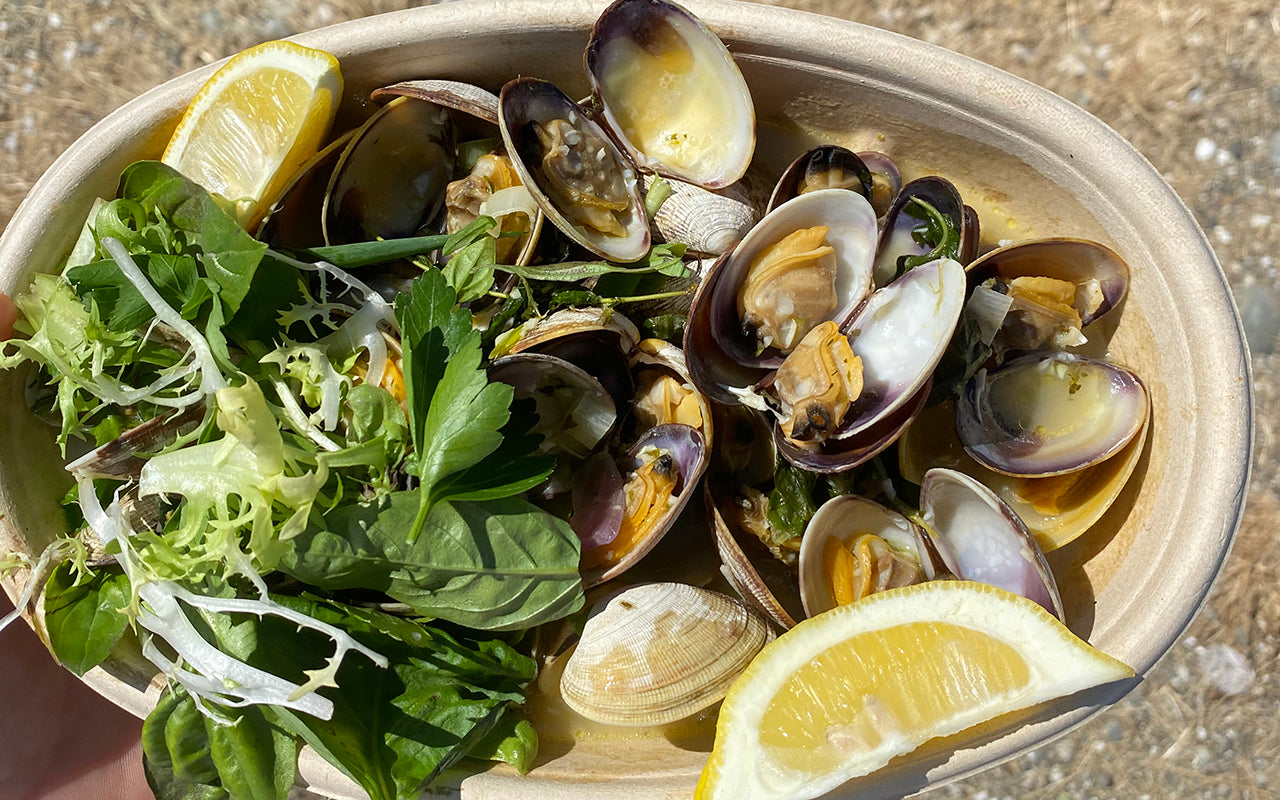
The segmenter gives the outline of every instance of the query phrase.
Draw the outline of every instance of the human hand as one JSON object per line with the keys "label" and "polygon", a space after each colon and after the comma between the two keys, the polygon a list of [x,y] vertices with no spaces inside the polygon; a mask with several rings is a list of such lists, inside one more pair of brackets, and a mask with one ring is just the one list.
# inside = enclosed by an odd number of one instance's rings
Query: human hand
{"label": "human hand", "polygon": [[[140,742],[142,721],[101,697],[55,662],[25,622],[18,620],[0,633],[0,755],[0,800],[155,800],[143,774]],[[0,618],[13,608],[7,596],[0,591]],[[0,327],[3,323],[4,296],[0,294]]]}

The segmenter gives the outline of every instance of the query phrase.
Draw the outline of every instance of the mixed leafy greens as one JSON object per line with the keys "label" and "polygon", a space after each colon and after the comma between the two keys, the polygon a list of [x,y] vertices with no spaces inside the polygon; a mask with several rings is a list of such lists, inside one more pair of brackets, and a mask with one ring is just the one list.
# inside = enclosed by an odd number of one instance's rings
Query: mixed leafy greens
{"label": "mixed leafy greens", "polygon": [[[283,254],[250,237],[208,192],[160,162],[138,162],[122,173],[117,198],[97,203],[61,275],[36,275],[28,293],[14,298],[22,314],[15,339],[0,344],[0,369],[35,363],[34,408],[54,423],[75,484],[65,502],[71,533],[45,555],[54,563],[44,597],[51,646],[67,668],[84,675],[125,638],[137,638],[145,655],[168,675],[171,685],[143,728],[147,778],[160,798],[283,798],[294,781],[298,746],[308,743],[375,798],[410,798],[463,757],[506,761],[527,771],[537,751],[537,736],[519,709],[536,668],[520,643],[534,627],[571,615],[583,606],[579,539],[567,523],[521,496],[552,473],[555,459],[540,454],[532,406],[487,377],[485,351],[524,322],[568,299],[563,287],[591,277],[605,306],[665,294],[650,287],[685,278],[680,246],[659,246],[637,266],[578,261],[505,268],[518,282],[489,331],[475,330],[467,303],[494,293],[494,220],[482,217],[460,233]],[[415,257],[422,273],[391,303],[344,268]]]}

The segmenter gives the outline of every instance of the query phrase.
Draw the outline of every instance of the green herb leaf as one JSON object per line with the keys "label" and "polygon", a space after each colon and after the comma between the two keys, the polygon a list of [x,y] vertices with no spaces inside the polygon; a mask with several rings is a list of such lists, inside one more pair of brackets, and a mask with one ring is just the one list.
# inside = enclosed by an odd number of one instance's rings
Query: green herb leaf
{"label": "green herb leaf", "polygon": [[289,542],[291,550],[283,558],[279,568],[303,582],[331,591],[361,587],[379,590],[411,606],[417,613],[484,630],[523,629],[568,615],[584,603],[578,568],[580,541],[565,522],[518,498],[507,498],[478,503],[444,501],[430,508],[421,538],[407,543],[406,532],[413,524],[419,507],[416,492],[395,492],[369,504],[339,507]]}
{"label": "green herb leaf", "polygon": [[457,301],[461,303],[471,302],[485,296],[493,285],[496,266],[495,239],[483,233],[481,238],[454,252],[443,269],[443,273],[449,284],[457,294]]}
{"label": "green herb leaf", "polygon": [[121,611],[128,606],[131,596],[129,581],[119,569],[102,568],[78,582],[69,562],[64,562],[53,571],[46,584],[44,605],[50,644],[61,663],[75,674],[81,676],[105,659],[128,626],[128,617]]}
{"label": "green herb leaf", "polygon": [[[417,800],[420,788],[481,743],[513,702],[522,702],[524,688],[536,675],[535,663],[503,642],[455,638],[437,629],[377,612],[305,596],[277,600],[319,620],[343,627],[359,640],[388,657],[391,667],[381,671],[344,663],[337,676],[338,689],[323,690],[334,702],[334,715],[327,721],[281,709],[271,709],[274,716],[365,789],[373,800]],[[258,649],[250,660],[270,670],[301,670],[314,660],[320,642],[294,636],[287,623],[268,617],[258,638],[274,644]]]}
{"label": "green herb leaf", "polygon": [[486,760],[504,762],[512,765],[523,775],[531,769],[536,759],[538,751],[538,737],[533,725],[520,713],[514,709],[507,709],[498,722],[483,739],[477,742],[467,753],[468,757]]}
{"label": "green herb leaf", "polygon": [[775,473],[774,486],[769,495],[769,506],[768,517],[771,528],[785,539],[802,535],[809,520],[817,510],[813,497],[817,475],[781,461]]}
{"label": "green herb leaf", "polygon": [[259,706],[248,706],[230,713],[238,717],[232,725],[224,725],[205,719],[210,745],[210,753],[221,783],[231,797],[237,800],[285,800],[295,779],[298,747],[296,738],[271,722]]}
{"label": "green herb leaf", "polygon": [[343,269],[351,269],[424,255],[441,249],[449,239],[446,234],[373,241],[311,248],[294,252],[305,260],[324,261]]}
{"label": "green herb leaf", "polygon": [[463,309],[455,309],[456,295],[439,272],[430,269],[413,282],[410,291],[397,297],[395,311],[402,332],[403,370],[406,388],[411,440],[420,452],[424,444],[426,417],[432,398],[443,375],[450,354],[471,331],[470,314]]}
{"label": "green herb leaf", "polygon": [[150,215],[155,215],[168,222],[176,232],[181,232],[189,246],[196,248],[203,272],[218,284],[222,301],[232,314],[238,310],[251,285],[254,273],[267,247],[244,231],[236,221],[222,209],[208,192],[167,165],[157,161],[140,161],[127,167],[121,177],[118,194],[121,199],[137,201]]}
{"label": "green herb leaf", "polygon": [[931,248],[929,252],[918,255],[899,257],[895,278],[914,268],[941,258],[957,259],[959,255],[960,237],[957,223],[937,210],[933,205],[918,197],[914,197],[902,208],[902,212],[913,218],[923,220],[921,224],[912,229],[912,237],[917,243]]}

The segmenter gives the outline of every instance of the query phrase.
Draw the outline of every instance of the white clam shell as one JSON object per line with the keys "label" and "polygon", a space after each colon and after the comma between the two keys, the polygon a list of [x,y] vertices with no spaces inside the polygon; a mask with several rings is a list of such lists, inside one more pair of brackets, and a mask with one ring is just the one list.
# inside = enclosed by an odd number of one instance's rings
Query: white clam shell
{"label": "white clam shell", "polygon": [[957,578],[993,585],[1035,601],[1059,619],[1064,619],[1062,601],[1052,572],[1035,540],[1017,514],[989,489],[970,476],[950,469],[934,468],[925,473],[921,488],[921,509],[925,523],[936,534],[935,545],[948,568]]}
{"label": "white clam shell", "polygon": [[689,252],[714,256],[720,255],[742,239],[761,218],[760,204],[751,187],[743,180],[719,190],[710,190],[673,179],[667,179],[672,192],[658,209],[653,218],[653,225],[665,241],[686,243]]}
{"label": "white clam shell", "polygon": [[834,497],[822,505],[810,520],[802,540],[799,557],[799,575],[801,596],[807,617],[813,617],[836,606],[823,561],[826,542],[833,537],[846,544],[862,534],[869,533],[878,536],[896,550],[909,553],[919,562],[926,578],[931,578],[934,571],[929,557],[924,552],[923,534],[916,525],[902,515],[866,498],[850,495]]}
{"label": "white clam shell", "polygon": [[632,587],[611,598],[588,619],[579,643],[567,662],[560,684],[563,699],[578,714],[601,723],[625,726],[649,726],[677,721],[722,700],[734,680],[774,635],[763,618],[742,604],[722,594],[684,584],[658,583]]}

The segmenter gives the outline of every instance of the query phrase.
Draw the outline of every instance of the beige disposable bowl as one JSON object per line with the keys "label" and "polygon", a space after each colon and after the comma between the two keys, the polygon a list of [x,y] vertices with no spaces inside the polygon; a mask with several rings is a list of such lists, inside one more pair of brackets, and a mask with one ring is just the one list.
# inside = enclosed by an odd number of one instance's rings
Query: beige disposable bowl
{"label": "beige disposable bowl", "polygon": [[[951,178],[981,215],[985,243],[1052,234],[1093,238],[1114,247],[1132,266],[1132,290],[1108,345],[1113,356],[1142,375],[1151,392],[1154,417],[1144,456],[1123,498],[1086,537],[1051,555],[1073,631],[1145,675],[1176,640],[1198,610],[1228,551],[1242,511],[1251,453],[1250,371],[1240,326],[1223,274],[1193,217],[1148,162],[1112,130],[1074,105],[1018,78],[946,50],[879,30],[796,11],[716,0],[689,0],[688,7],[720,35],[738,60],[756,99],[760,130],[757,156],[773,174],[811,142],[828,141],[890,153],[911,177],[934,172]],[[575,97],[588,94],[582,56],[588,30],[605,3],[598,0],[491,0],[433,6],[351,22],[296,37],[300,42],[328,50],[340,58],[348,90],[343,112],[348,122],[367,112],[370,89],[414,76],[469,80],[494,90],[516,74],[549,78]],[[59,268],[95,196],[111,196],[121,169],[134,159],[157,156],[184,105],[213,70],[211,66],[170,82],[130,102],[89,131],[52,166],[19,209],[0,242],[0,292],[25,290],[32,272]],[[567,742],[546,736],[540,765],[526,778],[500,767],[461,782],[464,798],[689,797],[706,755],[706,738],[671,735],[618,741],[596,736]],[[865,799],[899,796],[978,770],[1064,732],[1128,691],[1132,685],[1109,685],[929,746],[836,794]],[[37,553],[62,530],[57,501],[68,485],[50,431],[25,410],[23,375],[0,372],[0,546]],[[85,679],[102,694],[138,715],[145,715],[158,690],[152,668],[135,654],[119,653]],[[312,755],[304,758],[304,773],[316,790],[343,797],[360,796],[351,784]],[[5,587],[15,597],[23,578]]]}

